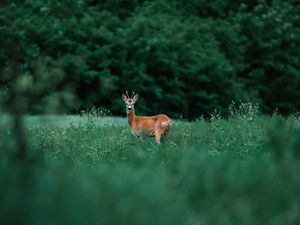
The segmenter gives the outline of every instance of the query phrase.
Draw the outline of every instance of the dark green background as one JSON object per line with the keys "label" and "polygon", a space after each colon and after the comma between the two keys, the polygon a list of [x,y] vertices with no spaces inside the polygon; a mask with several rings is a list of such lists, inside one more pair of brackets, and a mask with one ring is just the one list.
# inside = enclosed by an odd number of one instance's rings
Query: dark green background
{"label": "dark green background", "polygon": [[141,93],[137,108],[138,114],[166,113],[174,118],[182,117],[191,119],[212,113],[216,109],[223,114],[232,101],[249,101],[259,104],[263,112],[271,113],[275,110],[285,114],[292,113],[300,110],[300,47],[300,8],[299,1],[293,0],[282,1],[228,0],[158,0],[151,1],[141,0],[114,0],[64,1],[9,0],[0,2],[0,63],[1,103],[9,102],[14,88],[22,93],[25,111],[33,114],[59,112],[76,113],[81,109],[93,106],[103,106],[111,110],[114,115],[124,115],[124,106],[121,99],[121,93],[126,89]]}

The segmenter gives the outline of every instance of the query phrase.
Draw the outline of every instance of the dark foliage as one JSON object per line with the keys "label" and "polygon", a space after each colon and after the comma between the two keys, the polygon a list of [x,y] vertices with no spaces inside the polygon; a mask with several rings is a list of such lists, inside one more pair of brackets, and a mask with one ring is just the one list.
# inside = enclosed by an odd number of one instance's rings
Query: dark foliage
{"label": "dark foliage", "polygon": [[276,109],[281,112],[287,114],[300,109],[300,56],[298,52],[300,48],[300,7],[296,0],[281,1],[277,0],[270,1],[220,0],[209,1],[205,0],[169,1],[161,0],[151,1],[141,0],[127,1],[123,0],[103,1],[92,0],[88,1],[36,1],[30,0],[18,1],[2,1],[0,8],[0,77],[1,91],[9,102],[10,89],[19,84],[25,85],[24,94],[27,105],[26,111],[30,113],[59,112],[74,112],[92,105],[108,107],[115,115],[121,115],[124,111],[120,95],[126,89],[139,91],[141,97],[137,109],[139,114],[166,113],[173,117],[193,118],[212,113],[215,108],[223,113],[232,100],[248,100],[262,104],[263,111],[269,113]]}

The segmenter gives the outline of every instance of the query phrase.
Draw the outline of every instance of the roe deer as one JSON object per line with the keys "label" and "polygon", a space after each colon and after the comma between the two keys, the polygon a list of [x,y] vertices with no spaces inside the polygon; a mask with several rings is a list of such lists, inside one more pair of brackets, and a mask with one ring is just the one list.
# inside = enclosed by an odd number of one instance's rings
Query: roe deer
{"label": "roe deer", "polygon": [[153,116],[136,116],[135,113],[134,109],[134,105],[138,99],[138,94],[133,94],[131,98],[129,96],[127,91],[126,90],[126,95],[122,93],[122,98],[126,105],[126,110],[127,114],[128,122],[131,128],[132,133],[136,136],[140,137],[141,136],[155,136],[156,141],[159,145],[160,143],[160,139],[162,135],[166,135],[172,125],[171,120],[167,115],[161,114]]}

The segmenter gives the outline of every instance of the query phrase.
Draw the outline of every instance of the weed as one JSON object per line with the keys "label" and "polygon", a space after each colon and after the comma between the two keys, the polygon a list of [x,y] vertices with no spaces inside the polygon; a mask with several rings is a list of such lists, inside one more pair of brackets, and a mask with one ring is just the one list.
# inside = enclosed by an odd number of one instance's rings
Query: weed
{"label": "weed", "polygon": [[[40,224],[46,221],[50,224],[170,224],[296,224],[300,222],[299,211],[300,164],[299,160],[299,116],[285,118],[275,115],[268,117],[259,114],[256,107],[247,103],[236,107],[231,107],[231,116],[225,119],[216,113],[207,121],[203,117],[193,122],[175,121],[171,131],[162,144],[158,146],[152,138],[141,140],[132,135],[125,119],[108,118],[105,111],[94,109],[88,112],[83,112],[80,117],[72,118],[72,124],[57,125],[57,123],[27,124],[27,137],[30,154],[38,154],[41,160],[39,164],[32,166],[24,177],[24,169],[2,157],[0,161],[0,224]],[[0,143],[2,148],[9,149],[9,135],[6,131],[5,139]],[[4,124],[0,133],[5,134],[3,127],[10,124]]]}

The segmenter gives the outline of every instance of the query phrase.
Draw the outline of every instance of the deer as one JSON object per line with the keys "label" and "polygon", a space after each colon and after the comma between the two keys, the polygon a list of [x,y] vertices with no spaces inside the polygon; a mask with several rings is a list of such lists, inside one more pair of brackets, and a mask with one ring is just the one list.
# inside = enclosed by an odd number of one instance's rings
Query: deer
{"label": "deer", "polygon": [[131,130],[132,134],[138,137],[143,137],[147,136],[151,137],[155,137],[157,144],[160,144],[160,141],[161,137],[166,135],[170,129],[172,125],[172,121],[171,120],[167,115],[163,114],[156,115],[152,116],[136,116],[134,108],[134,106],[138,99],[138,94],[134,92],[133,92],[131,97],[129,96],[127,91],[126,90],[126,94],[122,94],[122,98],[126,106],[126,110],[128,122],[131,128]]}

